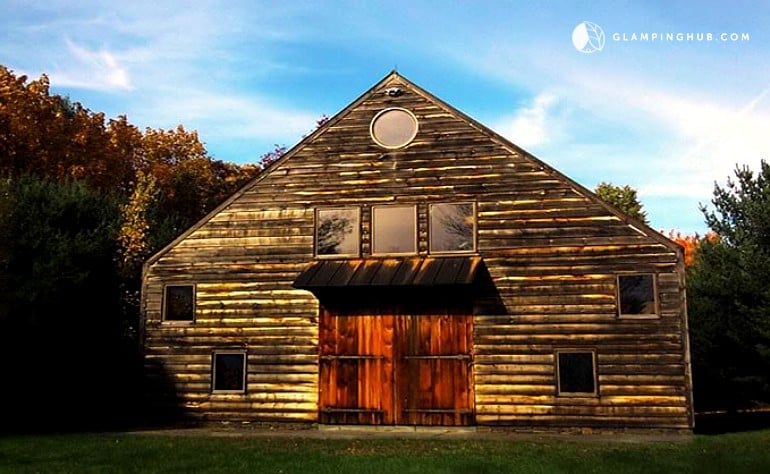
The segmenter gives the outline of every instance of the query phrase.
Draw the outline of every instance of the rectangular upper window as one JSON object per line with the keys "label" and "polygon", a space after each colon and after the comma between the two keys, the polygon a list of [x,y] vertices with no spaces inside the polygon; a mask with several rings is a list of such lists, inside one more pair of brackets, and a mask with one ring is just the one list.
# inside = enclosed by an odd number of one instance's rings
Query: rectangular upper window
{"label": "rectangular upper window", "polygon": [[190,322],[194,321],[195,299],[195,290],[194,285],[166,285],[164,292],[163,315],[163,320],[168,321],[186,321]]}
{"label": "rectangular upper window", "polygon": [[657,314],[657,303],[656,280],[654,274],[636,274],[634,275],[619,275],[617,284],[618,288],[618,315],[621,317],[655,317]]}
{"label": "rectangular upper window", "polygon": [[226,393],[244,393],[246,385],[246,354],[242,352],[217,352],[213,354],[212,367],[212,391]]}
{"label": "rectangular upper window", "polygon": [[595,355],[594,351],[562,350],[556,351],[557,365],[557,394],[565,396],[591,396],[596,395],[597,389],[595,363]]}
{"label": "rectangular upper window", "polygon": [[473,203],[442,203],[429,205],[430,223],[430,253],[442,253],[471,252],[475,251],[475,215]]}
{"label": "rectangular upper window", "polygon": [[408,255],[417,253],[417,220],[416,205],[389,205],[387,206],[373,206],[372,211],[372,254]]}
{"label": "rectangular upper window", "polygon": [[359,208],[332,208],[328,209],[318,209],[316,213],[316,256],[346,256],[355,257],[359,256],[360,212]]}

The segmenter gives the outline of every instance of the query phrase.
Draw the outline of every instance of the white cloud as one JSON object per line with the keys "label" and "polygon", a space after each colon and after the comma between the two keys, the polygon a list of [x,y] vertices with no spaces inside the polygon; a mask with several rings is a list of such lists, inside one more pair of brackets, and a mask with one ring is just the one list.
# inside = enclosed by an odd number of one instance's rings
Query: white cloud
{"label": "white cloud", "polygon": [[[756,169],[762,158],[770,159],[770,86],[757,88],[754,96],[739,102],[737,97],[745,96],[747,92],[726,89],[718,96],[693,89],[687,94],[678,89],[682,84],[656,83],[641,76],[593,70],[589,71],[571,70],[565,72],[561,83],[548,85],[549,90],[560,87],[571,92],[558,98],[558,107],[587,111],[593,130],[590,135],[581,132],[581,122],[556,118],[553,103],[547,100],[550,94],[541,91],[531,106],[521,110],[503,131],[506,136],[518,143],[515,132],[537,144],[546,143],[551,134],[549,127],[555,124],[562,128],[567,140],[559,143],[562,148],[588,144],[600,140],[614,143],[618,153],[626,146],[627,158],[619,154],[616,160],[605,156],[605,166],[612,166],[619,177],[631,177],[641,196],[686,197],[706,201],[710,195],[715,181],[723,183],[738,164]],[[609,131],[608,124],[627,130],[628,137],[619,136]],[[648,152],[646,156],[639,154],[640,148]],[[560,152],[549,147],[549,152]],[[617,178],[607,177],[615,183]]]}
{"label": "white cloud", "polygon": [[524,148],[545,145],[553,138],[557,127],[556,118],[551,115],[557,102],[556,95],[548,92],[544,92],[535,96],[530,105],[519,109],[511,118],[502,120],[497,128],[500,133],[514,143]]}
{"label": "white cloud", "polygon": [[51,78],[58,86],[107,91],[114,90],[133,90],[133,86],[127,70],[121,63],[115,53],[104,49],[97,51],[91,50],[68,39],[66,42],[68,51],[71,56],[66,69],[53,70],[50,74]]}
{"label": "white cloud", "polygon": [[724,182],[738,164],[757,169],[761,159],[770,156],[770,135],[767,130],[770,119],[770,108],[766,102],[769,88],[765,88],[744,106],[728,105],[702,98],[687,98],[667,92],[650,90],[627,104],[644,110],[671,130],[674,135],[670,152],[661,159],[663,172],[640,190],[640,194],[678,196],[702,197],[710,195],[714,181]]}

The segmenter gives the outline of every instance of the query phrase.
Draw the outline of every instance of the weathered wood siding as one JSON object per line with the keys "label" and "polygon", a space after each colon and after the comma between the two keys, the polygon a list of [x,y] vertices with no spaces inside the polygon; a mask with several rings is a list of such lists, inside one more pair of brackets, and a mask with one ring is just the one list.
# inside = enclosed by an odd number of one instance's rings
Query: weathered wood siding
{"label": "weathered wood siding", "polygon": [[[147,263],[144,286],[147,359],[164,367],[190,413],[213,419],[317,421],[318,401],[318,301],[308,292],[292,289],[292,281],[313,258],[314,208],[322,206],[361,205],[361,246],[364,257],[370,250],[370,205],[385,203],[415,203],[418,210],[419,253],[428,253],[428,203],[470,201],[477,202],[477,246],[495,289],[476,302],[473,340],[476,423],[533,426],[645,426],[690,428],[691,405],[682,265],[676,247],[644,226],[636,227],[607,209],[591,193],[393,73],[288,153],[265,174]],[[554,349],[584,347],[597,351],[598,393],[597,397],[557,397]],[[639,320],[617,319],[616,275],[625,272],[649,272],[658,275],[660,318]],[[393,152],[376,146],[369,135],[369,123],[377,112],[392,106],[407,108],[419,119],[419,131],[413,143]],[[244,348],[248,354],[248,386],[245,394],[211,394],[211,351]],[[177,282],[197,284],[196,322],[192,324],[161,322],[162,285]],[[402,96],[391,97],[381,91],[394,85],[406,90]]]}
{"label": "weathered wood siding", "polygon": [[[145,349],[148,365],[163,367],[165,376],[173,382],[177,396],[189,415],[220,420],[231,419],[301,421],[314,421],[316,417],[317,373],[317,302],[310,294],[291,288],[291,282],[313,254],[303,247],[312,246],[312,237],[283,237],[288,234],[301,232],[312,236],[313,211],[304,208],[259,210],[253,207],[235,205],[214,217],[160,258],[145,275],[144,303],[146,308]],[[212,356],[214,350],[247,350],[247,389],[245,394],[211,394]],[[163,284],[187,284],[196,284],[195,323],[161,322]],[[272,237],[277,232],[283,236]]]}

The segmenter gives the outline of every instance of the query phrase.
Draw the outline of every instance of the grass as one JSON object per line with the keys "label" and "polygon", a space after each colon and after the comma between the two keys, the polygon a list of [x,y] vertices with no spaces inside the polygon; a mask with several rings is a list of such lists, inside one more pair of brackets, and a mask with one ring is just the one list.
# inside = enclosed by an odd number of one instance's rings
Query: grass
{"label": "grass", "polygon": [[90,473],[115,472],[168,473],[249,472],[272,473],[490,473],[571,473],[575,472],[606,473],[765,473],[770,472],[770,430],[695,437],[690,441],[632,443],[588,441],[578,436],[571,437],[527,440],[514,439],[407,439],[387,438],[358,440],[291,437],[220,437],[120,434],[78,434],[11,436],[0,437],[0,473]]}

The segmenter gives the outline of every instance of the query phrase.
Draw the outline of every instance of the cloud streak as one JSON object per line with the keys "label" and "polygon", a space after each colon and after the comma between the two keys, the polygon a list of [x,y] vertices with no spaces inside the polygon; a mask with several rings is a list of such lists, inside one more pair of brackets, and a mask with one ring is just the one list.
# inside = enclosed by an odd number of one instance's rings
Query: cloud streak
{"label": "cloud streak", "polygon": [[127,69],[120,61],[116,54],[105,49],[96,51],[75,43],[69,39],[65,40],[70,57],[67,68],[50,71],[51,80],[59,87],[65,87],[103,91],[129,91],[134,89]]}
{"label": "cloud streak", "polygon": [[181,122],[186,126],[193,125],[209,134],[227,140],[235,138],[277,140],[298,139],[303,133],[307,133],[320,114],[290,108],[273,103],[259,97],[198,89],[182,89],[155,96],[147,109],[133,111],[134,116],[141,121],[154,121],[170,128]]}

